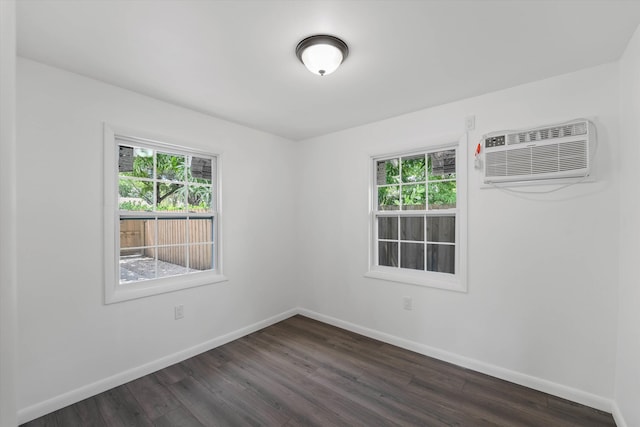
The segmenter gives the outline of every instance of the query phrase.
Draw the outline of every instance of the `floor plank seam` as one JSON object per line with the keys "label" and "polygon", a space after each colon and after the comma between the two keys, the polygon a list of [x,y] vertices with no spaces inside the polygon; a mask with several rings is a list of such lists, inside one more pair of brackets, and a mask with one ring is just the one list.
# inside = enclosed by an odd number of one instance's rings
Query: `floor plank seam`
{"label": "floor plank seam", "polygon": [[615,427],[612,415],[588,407],[397,347],[298,315],[236,340],[23,425],[27,427],[47,426],[69,427],[69,420],[87,420],[84,425],[122,426],[127,425],[183,426],[187,427],[253,425],[278,426],[388,426],[410,425],[475,427],[480,426]]}

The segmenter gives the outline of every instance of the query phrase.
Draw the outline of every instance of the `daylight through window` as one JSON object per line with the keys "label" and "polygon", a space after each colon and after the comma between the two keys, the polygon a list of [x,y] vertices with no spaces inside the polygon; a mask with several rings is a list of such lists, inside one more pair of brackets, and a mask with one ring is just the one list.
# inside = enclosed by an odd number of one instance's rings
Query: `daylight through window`
{"label": "daylight through window", "polygon": [[215,224],[216,218],[215,193],[216,157],[171,150],[118,140],[118,199],[119,221],[119,283],[124,284],[206,271],[215,269]]}
{"label": "daylight through window", "polygon": [[374,233],[373,266],[389,271],[394,269],[456,274],[457,221],[458,215],[457,197],[456,148],[436,150],[374,159],[374,195],[375,205],[373,211]]}
{"label": "daylight through window", "polygon": [[105,219],[104,223],[105,273],[105,303],[109,304],[189,288],[227,281],[222,272],[220,194],[220,156],[204,151],[165,143],[136,132],[132,135],[129,130],[118,130],[105,123],[104,130],[104,187]]}

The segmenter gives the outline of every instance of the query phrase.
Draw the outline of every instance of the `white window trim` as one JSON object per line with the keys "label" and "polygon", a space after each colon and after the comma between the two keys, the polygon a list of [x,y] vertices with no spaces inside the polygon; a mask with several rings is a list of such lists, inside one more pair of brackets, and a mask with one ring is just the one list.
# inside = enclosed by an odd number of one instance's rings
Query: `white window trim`
{"label": "white window trim", "polygon": [[[223,274],[222,243],[221,186],[222,166],[221,155],[177,145],[160,142],[159,138],[147,135],[142,132],[116,127],[105,123],[104,128],[104,260],[104,289],[105,305],[205,285],[222,282],[228,280]],[[120,214],[117,201],[118,175],[118,163],[117,138],[133,140],[163,148],[189,152],[195,154],[199,153],[217,158],[217,172],[215,192],[216,202],[214,241],[215,270],[143,281],[124,285],[120,285],[119,261],[119,224]]]}
{"label": "white window trim", "polygon": [[[404,151],[371,155],[369,160],[370,166],[369,196],[370,200],[369,227],[369,265],[365,277],[407,284],[461,292],[467,292],[467,208],[468,188],[467,167],[468,137],[466,133],[461,136],[457,134],[453,136],[445,136],[419,149],[409,149]],[[442,215],[453,211],[456,215],[456,274],[451,274],[427,271],[422,271],[377,265],[376,257],[377,235],[376,219],[377,197],[373,194],[376,187],[376,160],[383,158],[409,156],[413,154],[443,150],[456,148],[456,162],[457,192],[456,209],[441,211]],[[388,215],[416,215],[411,211],[388,211]]]}

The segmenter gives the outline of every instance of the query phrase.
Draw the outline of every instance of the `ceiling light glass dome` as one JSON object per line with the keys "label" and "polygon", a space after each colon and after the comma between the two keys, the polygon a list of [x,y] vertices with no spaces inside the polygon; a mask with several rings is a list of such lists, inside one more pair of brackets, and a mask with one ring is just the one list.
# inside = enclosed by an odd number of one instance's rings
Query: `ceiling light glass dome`
{"label": "ceiling light glass dome", "polygon": [[348,56],[348,48],[345,42],[333,36],[327,35],[314,35],[303,40],[296,46],[296,55],[309,71],[320,76],[325,76],[333,73]]}

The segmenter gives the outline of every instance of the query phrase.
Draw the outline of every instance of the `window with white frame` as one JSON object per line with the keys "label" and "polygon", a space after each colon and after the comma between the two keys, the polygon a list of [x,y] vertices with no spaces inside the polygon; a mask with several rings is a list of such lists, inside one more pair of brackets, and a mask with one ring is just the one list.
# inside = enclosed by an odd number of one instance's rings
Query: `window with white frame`
{"label": "window with white frame", "polygon": [[458,290],[465,290],[463,255],[461,238],[466,235],[464,216],[465,202],[459,191],[466,188],[460,184],[460,150],[457,144],[433,149],[382,156],[372,158],[372,232],[371,267],[367,276],[409,283]]}
{"label": "window with white frame", "polygon": [[113,261],[107,268],[106,302],[115,302],[223,280],[220,266],[219,241],[219,217],[218,156],[208,153],[127,135],[120,135],[106,128],[105,147],[105,203],[109,210],[106,223],[107,258]]}

